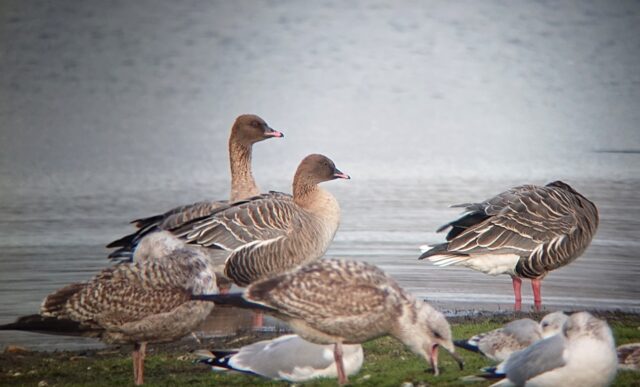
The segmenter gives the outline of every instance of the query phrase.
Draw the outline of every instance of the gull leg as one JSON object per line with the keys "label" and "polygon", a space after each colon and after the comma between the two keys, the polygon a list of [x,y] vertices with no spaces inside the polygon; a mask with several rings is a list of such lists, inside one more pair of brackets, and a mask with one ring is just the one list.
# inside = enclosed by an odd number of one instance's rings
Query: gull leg
{"label": "gull leg", "polygon": [[515,299],[515,303],[514,308],[515,311],[520,311],[521,309],[521,289],[522,281],[519,277],[511,275],[512,279],[512,280]]}
{"label": "gull leg", "polygon": [[138,364],[138,369],[135,382],[136,385],[140,385],[144,384],[144,363],[146,347],[146,342],[144,342],[139,345]]}
{"label": "gull leg", "polygon": [[531,282],[533,292],[534,296],[534,303],[535,309],[536,311],[540,311],[542,302],[541,301],[541,279],[532,279]]}
{"label": "gull leg", "polygon": [[133,371],[134,375],[134,382],[135,384],[138,379],[138,368],[139,350],[140,346],[138,343],[134,344],[134,349],[132,352]]}
{"label": "gull leg", "polygon": [[348,383],[348,379],[344,369],[342,343],[337,341],[334,346],[334,359],[336,364],[338,375],[338,381],[339,385],[344,385]]}

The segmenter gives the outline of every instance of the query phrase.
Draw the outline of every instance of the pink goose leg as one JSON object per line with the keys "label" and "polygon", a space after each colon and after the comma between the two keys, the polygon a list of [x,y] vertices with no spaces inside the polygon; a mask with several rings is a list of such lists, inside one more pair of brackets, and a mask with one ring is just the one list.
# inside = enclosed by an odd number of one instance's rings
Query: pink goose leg
{"label": "pink goose leg", "polygon": [[541,310],[541,279],[532,279],[531,282],[533,292],[534,296],[534,304],[536,312]]}
{"label": "pink goose leg", "polygon": [[512,279],[512,280],[515,299],[515,303],[514,308],[515,311],[520,311],[521,309],[521,289],[522,281],[519,277],[511,275]]}

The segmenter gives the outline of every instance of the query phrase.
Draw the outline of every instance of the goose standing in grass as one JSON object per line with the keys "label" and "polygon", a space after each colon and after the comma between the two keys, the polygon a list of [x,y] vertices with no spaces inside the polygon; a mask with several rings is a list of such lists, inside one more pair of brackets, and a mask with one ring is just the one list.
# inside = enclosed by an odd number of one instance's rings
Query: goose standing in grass
{"label": "goose standing in grass", "polygon": [[340,219],[340,208],[335,196],[320,187],[320,183],[336,179],[351,179],[337,168],[333,162],[324,155],[312,154],[303,159],[296,170],[293,182],[293,197],[280,193],[265,194],[233,205],[197,222],[192,222],[172,231],[176,235],[185,239],[188,243],[207,247],[209,256],[219,255],[225,259],[224,274],[239,286],[246,286],[256,281],[285,271],[300,265],[320,258],[327,249],[337,230]]}
{"label": "goose standing in grass", "polygon": [[451,353],[462,367],[462,360],[454,354],[455,349],[451,337],[451,329],[444,315],[425,302],[418,300],[398,286],[396,282],[377,267],[363,262],[322,259],[277,276],[253,283],[242,293],[222,295],[194,295],[194,299],[263,310],[288,323],[292,330],[305,340],[324,345],[334,344],[334,358],[338,368],[338,382],[344,385],[348,380],[343,360],[343,345],[348,344],[358,344],[385,335],[391,335],[405,344],[415,353],[426,359],[433,366],[434,372],[438,376],[438,348],[441,347]]}
{"label": "goose standing in grass", "polygon": [[623,369],[639,371],[640,369],[640,343],[629,343],[631,344],[620,345],[617,349],[619,368]]}
{"label": "goose standing in grass", "polygon": [[[270,340],[260,341],[243,347],[238,350],[216,351],[199,351],[195,353],[202,359],[198,362],[211,365],[214,371],[234,371],[251,375],[255,375],[274,380],[283,380],[291,382],[303,382],[318,378],[337,378],[337,368],[333,354],[333,346],[315,344],[307,341],[296,335],[289,334]],[[359,372],[364,358],[362,346],[358,344],[343,345],[343,358],[346,375],[350,376]]]}
{"label": "goose standing in grass", "polygon": [[[285,137],[282,133],[273,129],[259,116],[251,114],[247,114],[238,116],[231,129],[228,146],[231,174],[231,188],[229,201],[234,202],[252,197],[261,194],[252,173],[252,146],[256,143],[271,138],[280,138]],[[133,252],[142,238],[151,233],[161,230],[170,230],[180,226],[192,220],[209,215],[228,203],[225,199],[220,201],[203,201],[174,208],[162,214],[135,220],[131,222],[139,229],[135,232],[108,244],[106,248],[119,248],[108,256],[115,259],[131,260]]]}
{"label": "goose standing in grass", "polygon": [[579,312],[571,315],[565,324],[561,333],[539,341],[521,351],[513,353],[507,360],[494,368],[489,369],[489,373],[481,376],[488,378],[505,378],[493,386],[539,386],[543,387],[568,386],[601,387],[610,385],[614,380],[617,370],[617,359],[615,345],[611,329],[605,321],[596,318],[587,312]]}
{"label": "goose standing in grass", "polygon": [[538,310],[541,306],[541,282],[548,272],[569,264],[584,252],[591,242],[598,225],[598,211],[593,203],[564,182],[556,181],[543,186],[527,185],[515,187],[484,202],[458,205],[453,207],[464,207],[466,212],[458,219],[444,225],[438,231],[451,227],[446,238],[447,242],[430,247],[418,259],[428,259],[437,266],[461,265],[492,275],[507,274],[512,277],[516,311],[521,309],[521,278],[531,279],[535,305]]}
{"label": "goose standing in grass", "polygon": [[105,269],[88,282],[71,284],[47,296],[43,302],[39,314],[23,317],[13,323],[0,326],[0,330],[20,330],[52,334],[73,335],[96,337],[109,344],[134,344],[134,350],[132,354],[135,385],[144,384],[144,357],[147,343],[157,343],[173,341],[187,335],[203,322],[213,308],[213,303],[191,300],[192,294],[207,294],[217,292],[215,272],[208,257],[197,249],[178,249],[167,255],[155,258],[147,257],[136,262],[117,265]]}

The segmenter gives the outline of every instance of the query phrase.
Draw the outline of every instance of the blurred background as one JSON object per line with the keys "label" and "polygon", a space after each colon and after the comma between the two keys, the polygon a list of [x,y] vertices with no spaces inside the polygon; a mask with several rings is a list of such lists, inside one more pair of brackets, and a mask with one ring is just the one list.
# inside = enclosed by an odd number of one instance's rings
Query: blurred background
{"label": "blurred background", "polygon": [[[354,179],[325,184],[341,202],[343,221],[328,256],[365,260],[381,265],[417,295],[444,302],[448,308],[492,308],[512,301],[509,277],[491,277],[463,268],[439,268],[417,260],[419,244],[444,240],[433,230],[458,214],[448,204],[486,199],[517,184],[564,180],[595,202],[601,210],[601,227],[589,251],[574,263],[549,275],[543,285],[543,303],[557,307],[590,307],[640,310],[638,235],[640,221],[640,1],[313,1],[35,1],[1,0],[0,13],[0,324],[36,311],[44,295],[71,281],[85,280],[107,265],[105,244],[133,230],[126,222],[198,200],[226,198],[229,187],[227,136],[237,114],[256,113],[287,136],[282,140],[270,140],[254,146],[254,174],[262,189],[289,191],[292,175],[301,158],[310,153],[324,153]],[[51,345],[43,335],[37,341]],[[531,302],[527,287],[524,302]]]}

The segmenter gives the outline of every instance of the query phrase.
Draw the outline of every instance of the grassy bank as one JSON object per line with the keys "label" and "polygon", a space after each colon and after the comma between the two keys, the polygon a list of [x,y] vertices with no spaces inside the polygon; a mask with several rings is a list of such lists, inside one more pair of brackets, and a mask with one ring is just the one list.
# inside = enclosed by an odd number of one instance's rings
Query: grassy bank
{"label": "grassy bank", "polygon": [[[127,346],[100,351],[64,352],[31,352],[3,353],[0,357],[0,385],[51,386],[55,385],[74,386],[116,386],[132,384],[132,367]],[[441,375],[436,377],[431,374],[425,361],[409,352],[396,340],[386,337],[364,344],[365,360],[362,370],[350,380],[352,385],[373,386],[399,386],[407,381],[414,385],[473,386],[485,386],[491,383],[462,384],[460,377],[477,373],[478,369],[491,364],[487,359],[464,350],[459,350],[466,363],[465,370],[460,371],[450,357],[440,352]],[[210,340],[202,345],[189,341],[162,346],[152,346],[145,362],[145,385],[156,386],[172,386],[176,385],[201,386],[219,385],[224,386],[284,386],[288,383],[266,381],[256,377],[234,374],[212,373],[206,366],[193,364],[193,359],[190,353],[193,349],[219,347],[237,347],[270,335],[247,334],[241,337]],[[451,320],[454,338],[462,338],[501,326],[506,321],[512,320],[513,316],[487,316]],[[613,328],[617,345],[640,341],[640,315],[608,314],[603,315]],[[640,386],[640,372],[619,371],[614,386]],[[336,386],[336,380],[324,380],[304,384],[310,386]],[[540,315],[530,316],[539,319]]]}

